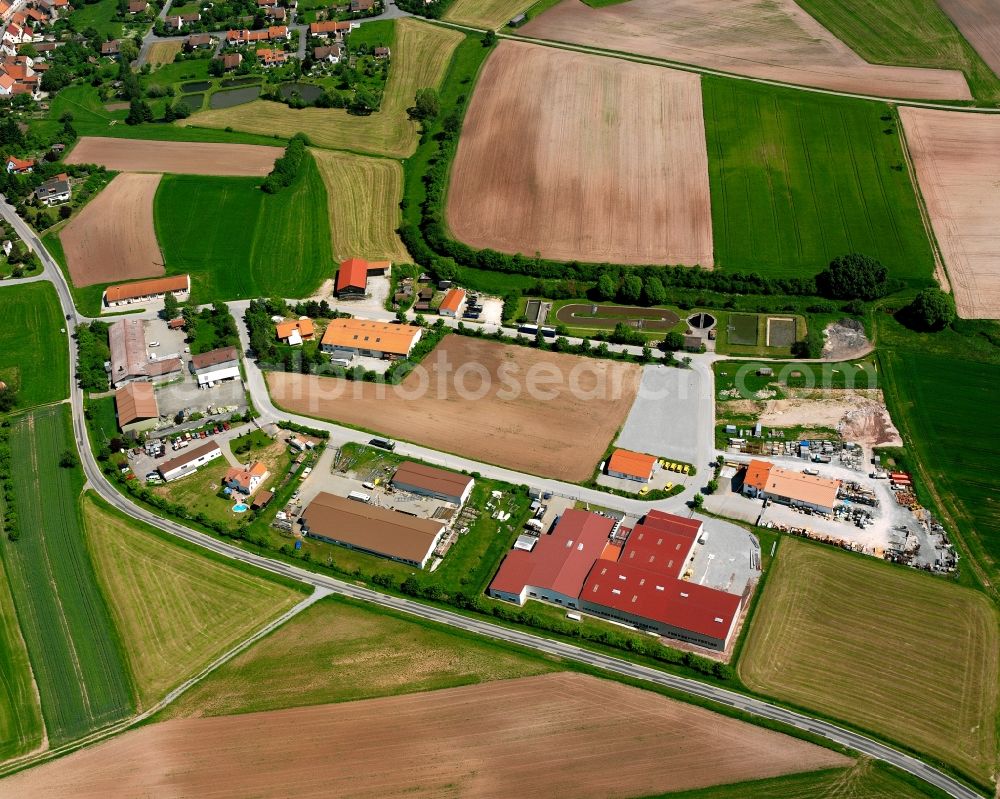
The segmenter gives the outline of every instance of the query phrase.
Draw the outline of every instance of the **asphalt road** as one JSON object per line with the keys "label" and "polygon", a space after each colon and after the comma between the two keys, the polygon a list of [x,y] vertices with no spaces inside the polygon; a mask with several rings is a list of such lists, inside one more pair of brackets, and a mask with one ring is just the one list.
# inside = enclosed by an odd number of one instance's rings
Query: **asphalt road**
{"label": "asphalt road", "polygon": [[[252,553],[154,514],[131,503],[110,484],[101,471],[92,451],[85,427],[83,408],[83,391],[78,389],[76,351],[70,339],[70,375],[73,428],[87,485],[110,504],[131,516],[196,545],[228,558],[250,564],[269,572],[285,576],[316,588],[396,610],[410,615],[548,654],[729,706],[756,716],[790,725],[897,767],[959,799],[975,799],[980,795],[948,775],[916,758],[877,741],[826,721],[780,707],[766,701],[578,647],[574,645],[498,625],[404,598],[392,596]],[[18,233],[41,257],[46,273],[55,285],[64,314],[72,320],[67,326],[67,335],[71,336],[75,325],[76,311],[61,271],[30,229],[5,201],[0,201],[0,213],[11,222]]]}

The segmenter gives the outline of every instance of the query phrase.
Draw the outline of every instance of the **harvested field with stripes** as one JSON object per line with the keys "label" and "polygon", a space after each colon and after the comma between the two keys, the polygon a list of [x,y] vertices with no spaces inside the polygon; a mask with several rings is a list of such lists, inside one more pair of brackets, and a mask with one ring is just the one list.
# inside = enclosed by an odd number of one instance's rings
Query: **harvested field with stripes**
{"label": "harvested field with stripes", "polygon": [[[174,720],[146,727],[0,782],[0,794],[49,798],[102,799],[110,795],[182,795],[285,796],[294,784],[296,797],[444,795],[483,799],[600,799],[648,795],[851,764],[851,759],[814,745],[632,687],[577,674],[563,673],[363,701],[213,718]],[[295,740],[323,745],[290,745]],[[628,767],[623,767],[622,752],[628,752]]]}
{"label": "harvested field with stripes", "polygon": [[867,62],[791,0],[635,0],[602,8],[591,8],[578,0],[564,0],[528,23],[518,31],[525,36],[553,40],[666,59],[742,75],[845,92],[885,97],[937,100],[968,100],[973,97],[961,71],[877,65]]}
{"label": "harvested field with stripes", "polygon": [[452,173],[446,213],[453,236],[474,247],[557,259],[636,264],[676,264],[713,266],[712,221],[700,80],[697,75],[551,48],[503,40],[486,62],[465,120]]}

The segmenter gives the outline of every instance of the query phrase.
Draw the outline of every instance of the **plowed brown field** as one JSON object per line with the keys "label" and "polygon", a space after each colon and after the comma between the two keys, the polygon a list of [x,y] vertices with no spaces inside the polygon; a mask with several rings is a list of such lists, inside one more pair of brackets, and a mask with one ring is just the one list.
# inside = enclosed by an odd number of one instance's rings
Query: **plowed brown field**
{"label": "plowed brown field", "polygon": [[638,264],[680,264],[712,266],[713,255],[707,155],[699,76],[693,74],[504,40],[486,63],[467,114],[453,170],[447,205],[447,220],[455,237],[475,247],[568,260]]}
{"label": "plowed brown field", "polygon": [[937,0],[941,7],[968,41],[992,70],[1000,77],[1000,7],[995,0]]}
{"label": "plowed brown field", "polygon": [[997,224],[1000,214],[1000,117],[967,113],[900,107],[899,111],[919,183],[947,269],[959,314],[966,318],[1000,319],[1000,229]]}
{"label": "plowed brown field", "polygon": [[161,176],[157,174],[120,174],[61,231],[60,235],[72,283],[78,287],[164,275],[163,259],[156,239],[153,217],[153,201]]}
{"label": "plowed brown field", "polygon": [[641,370],[635,365],[549,352],[453,335],[448,335],[398,387],[283,372],[267,372],[267,380],[274,402],[291,411],[329,419],[517,470],[575,482],[589,478],[632,405],[637,392]]}
{"label": "plowed brown field", "polygon": [[103,799],[114,796],[369,797],[440,796],[509,799],[601,799],[649,795],[847,765],[850,759],[811,744],[624,685],[577,674],[558,674],[379,699],[216,718],[176,720],[150,726],[0,782],[0,797]]}
{"label": "plowed brown field", "polygon": [[924,99],[972,99],[966,80],[960,71],[874,65],[866,62],[791,0],[636,0],[599,9],[591,8],[576,0],[565,0],[519,29],[524,36],[562,41],[661,58],[739,74],[835,90],[892,97]]}
{"label": "plowed brown field", "polygon": [[66,163],[74,164],[89,163],[101,165],[116,171],[214,175],[219,176],[263,176],[269,174],[275,160],[283,154],[282,148],[258,145],[134,140],[97,137],[82,137],[66,158]]}

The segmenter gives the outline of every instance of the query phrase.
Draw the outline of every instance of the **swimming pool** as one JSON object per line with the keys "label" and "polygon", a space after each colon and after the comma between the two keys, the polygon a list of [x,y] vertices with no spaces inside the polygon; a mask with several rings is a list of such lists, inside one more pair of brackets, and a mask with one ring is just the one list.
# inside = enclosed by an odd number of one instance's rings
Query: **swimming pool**
{"label": "swimming pool", "polygon": [[235,503],[231,510],[235,513],[243,513],[249,510],[249,506],[244,503]]}

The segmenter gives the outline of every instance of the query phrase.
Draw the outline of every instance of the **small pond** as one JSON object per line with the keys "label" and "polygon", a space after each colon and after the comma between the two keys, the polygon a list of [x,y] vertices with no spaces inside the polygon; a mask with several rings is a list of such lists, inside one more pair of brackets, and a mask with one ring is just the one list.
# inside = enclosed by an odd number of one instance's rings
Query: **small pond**
{"label": "small pond", "polygon": [[198,93],[194,94],[185,95],[180,98],[180,102],[184,104],[190,112],[200,111],[204,103],[205,93]]}
{"label": "small pond", "polygon": [[182,91],[186,93],[199,92],[204,92],[210,88],[212,84],[208,81],[194,81],[181,84]]}
{"label": "small pond", "polygon": [[287,100],[296,92],[305,101],[309,103],[315,102],[323,93],[323,88],[317,85],[294,82],[281,84],[279,91],[282,98]]}
{"label": "small pond", "polygon": [[232,78],[227,78],[221,81],[220,86],[223,88],[227,88],[251,85],[252,84],[259,82],[259,78],[255,76],[244,76],[246,77]]}
{"label": "small pond", "polygon": [[209,107],[215,109],[228,108],[253,101],[259,97],[262,88],[258,85],[226,91],[215,92],[209,99]]}

